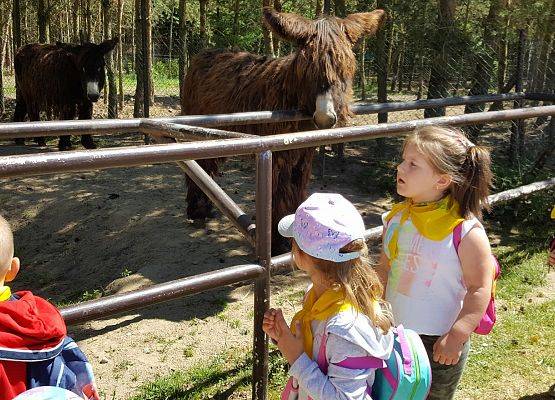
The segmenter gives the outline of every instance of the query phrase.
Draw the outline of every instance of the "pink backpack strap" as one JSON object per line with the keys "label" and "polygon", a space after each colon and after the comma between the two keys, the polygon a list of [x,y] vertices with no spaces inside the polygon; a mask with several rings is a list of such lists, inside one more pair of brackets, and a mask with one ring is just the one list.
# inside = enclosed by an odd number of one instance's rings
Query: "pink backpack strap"
{"label": "pink backpack strap", "polygon": [[[368,369],[372,368],[376,369],[383,368],[387,365],[384,360],[373,356],[365,356],[361,357],[348,357],[338,363],[333,364],[348,369]],[[327,360],[326,351],[326,347],[329,334],[325,331],[322,338],[317,358],[317,363],[322,373],[327,374],[329,365]]]}
{"label": "pink backpack strap", "polygon": [[458,254],[458,250],[462,237],[462,226],[464,222],[465,221],[462,221],[454,228],[453,233],[453,242],[456,253]]}

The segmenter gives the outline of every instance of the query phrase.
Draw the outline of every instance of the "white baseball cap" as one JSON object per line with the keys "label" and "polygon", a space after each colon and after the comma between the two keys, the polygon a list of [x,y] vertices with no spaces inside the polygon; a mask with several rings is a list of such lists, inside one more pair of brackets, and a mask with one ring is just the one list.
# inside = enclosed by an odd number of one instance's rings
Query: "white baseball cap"
{"label": "white baseball cap", "polygon": [[62,388],[49,386],[43,386],[41,387],[37,387],[26,391],[18,395],[14,400],[83,400],[83,398],[74,393],[69,391]]}
{"label": "white baseball cap", "polygon": [[285,237],[293,238],[301,250],[310,255],[317,258],[337,262],[342,262],[358,258],[361,252],[340,253],[340,249],[355,240],[364,238],[365,227],[362,218],[353,204],[339,194],[333,193],[314,193],[299,206],[295,213],[282,218],[278,225],[278,232]]}

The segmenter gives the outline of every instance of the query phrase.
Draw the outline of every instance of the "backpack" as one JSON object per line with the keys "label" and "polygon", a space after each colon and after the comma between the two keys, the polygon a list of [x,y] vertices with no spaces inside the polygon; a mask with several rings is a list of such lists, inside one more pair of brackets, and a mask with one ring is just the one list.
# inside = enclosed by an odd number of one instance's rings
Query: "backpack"
{"label": "backpack", "polygon": [[[337,364],[345,368],[358,369],[376,368],[375,380],[372,386],[367,388],[367,393],[371,395],[373,400],[423,400],[427,397],[431,384],[432,373],[426,350],[418,334],[400,325],[393,329],[394,339],[394,345],[389,359],[385,360],[370,356],[347,359]],[[325,331],[319,350],[317,361],[320,370],[327,375],[328,364],[325,352],[328,335]]]}
{"label": "backpack", "polygon": [[[478,326],[475,328],[474,333],[485,335],[490,333],[496,321],[495,296],[496,283],[501,273],[500,265],[496,257],[492,254],[494,265],[492,277],[492,289],[489,303],[484,314],[479,322]],[[453,231],[453,242],[455,250],[458,255],[458,250],[462,237],[462,225],[463,221],[456,226]]]}

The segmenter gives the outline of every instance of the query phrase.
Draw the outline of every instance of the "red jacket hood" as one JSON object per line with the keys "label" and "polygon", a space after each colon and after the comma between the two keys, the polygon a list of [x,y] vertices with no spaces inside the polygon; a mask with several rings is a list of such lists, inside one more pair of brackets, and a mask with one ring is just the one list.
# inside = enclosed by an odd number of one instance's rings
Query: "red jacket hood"
{"label": "red jacket hood", "polygon": [[66,328],[65,323],[58,310],[54,306],[44,299],[34,296],[30,291],[21,291],[14,295],[19,299],[0,302],[0,348],[10,349],[31,350],[40,350],[54,347],[61,343],[66,334]]}

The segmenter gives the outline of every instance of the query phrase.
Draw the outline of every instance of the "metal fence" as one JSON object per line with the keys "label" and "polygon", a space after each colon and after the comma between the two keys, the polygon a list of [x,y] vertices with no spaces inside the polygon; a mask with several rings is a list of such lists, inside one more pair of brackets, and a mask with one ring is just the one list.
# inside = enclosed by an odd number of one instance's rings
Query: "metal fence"
{"label": "metal fence", "polygon": [[[151,135],[160,142],[167,136],[176,138],[215,139],[184,143],[172,143],[81,151],[75,151],[0,157],[0,174],[3,178],[83,171],[170,162],[177,162],[215,203],[254,247],[259,264],[240,265],[152,286],[148,288],[81,303],[61,309],[67,324],[74,324],[123,312],[233,283],[254,281],[255,291],[254,310],[253,372],[252,399],[265,399],[267,394],[268,356],[268,342],[261,328],[263,315],[269,306],[270,296],[270,274],[272,269],[281,267],[289,262],[289,254],[271,258],[271,228],[272,152],[350,141],[399,136],[417,127],[434,124],[456,126],[539,117],[555,116],[555,106],[539,106],[504,111],[486,112],[393,123],[285,134],[261,137],[203,127],[223,125],[241,121],[255,123],[309,118],[297,112],[260,112],[210,116],[187,116],[172,118],[87,121],[66,121],[0,124],[0,138],[31,137],[39,132],[43,135],[76,134],[108,134],[125,131],[137,131]],[[193,160],[254,153],[256,157],[256,227],[250,223],[251,219]],[[358,113],[380,112],[502,100],[527,99],[527,94],[518,93],[509,95],[497,95],[390,104],[360,106],[354,110]],[[554,179],[493,196],[492,203],[555,185]],[[374,228],[367,231],[367,237],[378,237],[382,228]],[[529,98],[544,100],[550,96],[537,94]],[[554,117],[549,126],[555,130]]]}

